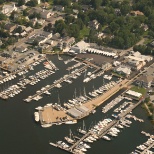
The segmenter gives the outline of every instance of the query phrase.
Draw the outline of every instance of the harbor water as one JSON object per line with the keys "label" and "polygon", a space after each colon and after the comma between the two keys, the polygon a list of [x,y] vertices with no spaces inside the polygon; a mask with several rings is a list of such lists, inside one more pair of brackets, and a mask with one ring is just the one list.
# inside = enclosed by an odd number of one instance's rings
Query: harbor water
{"label": "harbor water", "polygon": [[[112,99],[117,97],[122,91],[115,95],[98,107],[95,114],[92,114],[85,118],[78,121],[78,123],[73,125],[54,125],[48,128],[42,128],[40,124],[35,122],[34,117],[35,108],[39,106],[43,106],[49,103],[55,103],[59,101],[58,98],[59,95],[60,103],[62,104],[75,96],[83,95],[85,89],[87,94],[91,91],[103,85],[104,82],[107,83],[107,80],[103,80],[102,76],[92,80],[87,83],[82,83],[85,76],[84,72],[79,78],[73,80],[73,84],[62,83],[62,88],[59,89],[57,88],[50,90],[52,96],[48,96],[43,94],[43,98],[38,101],[32,101],[27,103],[22,100],[29,96],[35,94],[37,90],[39,90],[48,84],[52,84],[54,80],[58,79],[64,75],[69,73],[69,71],[65,71],[67,67],[72,66],[75,62],[70,62],[69,64],[65,65],[63,61],[58,60],[57,55],[49,57],[52,61],[59,69],[56,73],[52,75],[33,86],[29,85],[25,87],[27,88],[22,92],[14,97],[7,100],[0,100],[0,119],[1,123],[0,130],[0,153],[3,154],[63,154],[68,153],[64,151],[49,145],[49,141],[55,142],[64,139],[64,137],[69,135],[70,129],[74,135],[79,136],[77,129],[82,126],[83,120],[84,120],[87,129],[91,127],[100,120],[105,118],[110,117],[114,109],[120,105],[118,104],[112,109],[106,113],[101,113],[101,108],[111,101]],[[90,154],[128,154],[134,150],[139,145],[146,141],[147,137],[140,132],[144,131],[154,135],[154,129],[152,125],[148,119],[145,111],[139,106],[133,111],[133,115],[144,120],[144,123],[139,123],[141,122],[131,120],[132,122],[130,128],[126,128],[122,129],[118,136],[110,141],[106,141],[101,139],[91,144],[91,148],[85,153]],[[13,84],[20,79],[16,79],[7,83],[0,86],[1,90],[5,89],[8,86]],[[37,72],[44,67],[41,65],[37,65],[34,71],[27,72],[26,76],[33,74]],[[66,60],[71,57],[66,56],[62,56],[63,59]],[[94,69],[89,68],[88,71],[93,71]],[[116,81],[118,79],[114,78],[112,79]]]}

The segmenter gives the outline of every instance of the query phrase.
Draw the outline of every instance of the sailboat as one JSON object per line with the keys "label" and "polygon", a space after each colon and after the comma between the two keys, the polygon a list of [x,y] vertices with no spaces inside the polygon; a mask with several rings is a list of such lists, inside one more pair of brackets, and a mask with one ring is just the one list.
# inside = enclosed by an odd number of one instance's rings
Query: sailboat
{"label": "sailboat", "polygon": [[79,127],[78,132],[85,135],[87,132],[85,127],[85,123],[83,119],[83,128],[82,129],[80,128]]}
{"label": "sailboat", "polygon": [[70,129],[70,133],[68,138],[67,136],[63,138],[69,143],[72,144],[76,143],[74,142],[76,141],[71,138],[72,133]]}

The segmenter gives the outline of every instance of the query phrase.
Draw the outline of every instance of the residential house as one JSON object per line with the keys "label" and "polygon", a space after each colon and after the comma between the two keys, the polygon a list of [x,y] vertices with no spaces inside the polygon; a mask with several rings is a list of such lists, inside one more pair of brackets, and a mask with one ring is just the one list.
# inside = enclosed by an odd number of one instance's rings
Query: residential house
{"label": "residential house", "polygon": [[73,37],[65,37],[63,40],[63,44],[64,48],[69,47],[74,43],[75,43],[75,38]]}
{"label": "residential house", "polygon": [[131,68],[128,66],[122,65],[120,65],[113,70],[113,71],[118,74],[124,76],[129,77],[131,73]]}
{"label": "residential house", "polygon": [[99,28],[100,22],[99,24],[97,20],[94,20],[89,22],[89,27],[96,30]]}
{"label": "residential house", "polygon": [[[37,0],[37,4],[40,4],[42,2],[39,0]],[[25,3],[29,2],[31,0],[24,0]]]}
{"label": "residential house", "polygon": [[135,82],[137,86],[141,87],[150,88],[154,79],[154,77],[151,75],[147,75],[145,74],[141,76],[135,81],[137,82]]}
{"label": "residential house", "polygon": [[59,33],[55,33],[52,37],[52,40],[58,41],[61,37]]}
{"label": "residential house", "polygon": [[32,29],[29,25],[29,27],[25,28],[25,31],[27,34],[32,32],[33,31],[33,27]]}
{"label": "residential house", "polygon": [[57,47],[58,49],[62,50],[63,48],[63,42],[58,42]]}
{"label": "residential house", "polygon": [[7,23],[6,25],[5,23],[4,29],[8,31],[10,33],[11,33],[16,29],[17,25],[12,23]]}
{"label": "residential house", "polygon": [[46,3],[42,3],[41,6],[44,10],[45,9],[49,7],[51,5],[49,3],[45,2]]}
{"label": "residential house", "polygon": [[53,40],[47,40],[45,43],[49,45],[52,45],[53,44]]}
{"label": "residential house", "polygon": [[53,12],[46,10],[42,10],[44,11],[40,12],[41,18],[46,19],[47,19],[53,16],[55,14]]}
{"label": "residential house", "polygon": [[147,31],[149,28],[147,24],[142,23],[141,26],[144,30],[145,31]]}
{"label": "residential house", "polygon": [[3,5],[1,13],[6,14],[4,15],[10,16],[13,11],[17,11],[17,6],[16,8],[15,3],[11,4]]}
{"label": "residential house", "polygon": [[42,36],[48,39],[52,38],[52,33],[50,32],[46,32],[44,31],[39,35]]}
{"label": "residential house", "polygon": [[131,11],[130,14],[134,16],[144,15],[144,13],[138,10],[136,11]]}
{"label": "residential house", "polygon": [[53,8],[54,11],[59,11],[60,12],[64,11],[64,7],[61,5],[54,5]]}
{"label": "residential house", "polygon": [[114,10],[116,15],[118,16],[121,15],[121,10],[119,8],[115,8]]}

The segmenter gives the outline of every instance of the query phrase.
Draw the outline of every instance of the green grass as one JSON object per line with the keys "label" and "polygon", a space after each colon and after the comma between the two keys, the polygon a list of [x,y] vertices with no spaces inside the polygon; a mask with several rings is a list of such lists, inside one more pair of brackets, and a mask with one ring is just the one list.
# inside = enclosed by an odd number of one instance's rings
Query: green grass
{"label": "green grass", "polygon": [[135,86],[134,86],[130,89],[133,91],[141,93],[143,95],[145,95],[146,91],[146,89],[144,88],[139,87]]}
{"label": "green grass", "polygon": [[83,38],[89,35],[89,33],[90,29],[85,26],[80,32],[80,38]]}

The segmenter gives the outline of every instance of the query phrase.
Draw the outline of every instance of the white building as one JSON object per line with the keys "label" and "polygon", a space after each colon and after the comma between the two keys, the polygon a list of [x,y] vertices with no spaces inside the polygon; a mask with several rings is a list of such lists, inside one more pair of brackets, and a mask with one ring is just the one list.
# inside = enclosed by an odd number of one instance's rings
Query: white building
{"label": "white building", "polygon": [[114,72],[118,73],[120,75],[126,75],[124,76],[129,77],[131,73],[131,68],[127,66],[122,65],[118,66],[118,67],[114,69]]}
{"label": "white building", "polygon": [[17,8],[14,3],[12,4],[5,5],[2,7],[2,11],[1,12],[6,15],[9,16],[10,16],[10,15],[13,11],[17,11]]}
{"label": "white building", "polygon": [[82,53],[86,51],[84,50],[90,46],[89,44],[84,42],[85,41],[81,41],[79,42],[73,46],[72,45],[71,50],[75,51],[77,53]]}

